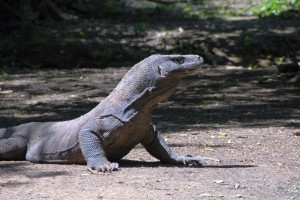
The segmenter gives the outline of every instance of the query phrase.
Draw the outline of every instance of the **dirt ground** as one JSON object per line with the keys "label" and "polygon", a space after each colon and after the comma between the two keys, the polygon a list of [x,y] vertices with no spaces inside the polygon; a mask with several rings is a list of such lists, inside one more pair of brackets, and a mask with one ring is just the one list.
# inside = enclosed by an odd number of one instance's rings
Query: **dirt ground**
{"label": "dirt ground", "polygon": [[[299,84],[295,81],[299,75],[286,75],[278,74],[276,69],[271,67],[266,69],[246,69],[229,66],[206,66],[199,73],[184,80],[174,95],[167,101],[160,104],[153,114],[154,122],[165,136],[169,145],[178,152],[220,159],[220,162],[209,161],[204,167],[188,167],[164,165],[152,157],[139,145],[120,161],[121,170],[116,172],[92,174],[82,165],[37,164],[24,161],[0,161],[0,199],[270,199],[274,200],[291,199],[300,199],[300,89]],[[6,127],[32,121],[54,121],[75,118],[88,111],[109,94],[129,68],[111,69],[104,70],[92,69],[58,70],[38,71],[29,73],[0,76],[0,127]]]}

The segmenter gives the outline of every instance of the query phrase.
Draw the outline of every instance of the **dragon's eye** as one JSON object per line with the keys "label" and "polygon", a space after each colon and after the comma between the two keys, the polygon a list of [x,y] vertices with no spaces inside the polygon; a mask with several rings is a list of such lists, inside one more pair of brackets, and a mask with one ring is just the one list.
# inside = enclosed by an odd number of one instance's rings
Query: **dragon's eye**
{"label": "dragon's eye", "polygon": [[180,56],[176,56],[178,57],[174,57],[173,56],[172,61],[178,63],[179,64],[183,64],[185,60],[184,57]]}

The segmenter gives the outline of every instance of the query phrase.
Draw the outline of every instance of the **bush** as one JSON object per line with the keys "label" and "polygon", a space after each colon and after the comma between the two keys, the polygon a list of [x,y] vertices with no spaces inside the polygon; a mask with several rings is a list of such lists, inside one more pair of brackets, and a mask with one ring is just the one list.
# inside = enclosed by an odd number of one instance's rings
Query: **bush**
{"label": "bush", "polygon": [[281,13],[290,9],[299,9],[300,7],[300,0],[261,0],[259,6],[253,9],[254,14],[256,14],[262,16],[276,15],[276,16],[281,14]]}

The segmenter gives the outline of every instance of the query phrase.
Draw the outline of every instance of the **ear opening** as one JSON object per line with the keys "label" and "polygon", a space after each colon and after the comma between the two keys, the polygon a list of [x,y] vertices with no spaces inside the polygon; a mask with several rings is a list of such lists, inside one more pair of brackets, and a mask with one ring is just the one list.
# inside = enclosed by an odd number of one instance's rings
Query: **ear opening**
{"label": "ear opening", "polygon": [[157,66],[157,68],[158,72],[161,77],[166,77],[165,73],[164,75],[163,72],[160,66]]}

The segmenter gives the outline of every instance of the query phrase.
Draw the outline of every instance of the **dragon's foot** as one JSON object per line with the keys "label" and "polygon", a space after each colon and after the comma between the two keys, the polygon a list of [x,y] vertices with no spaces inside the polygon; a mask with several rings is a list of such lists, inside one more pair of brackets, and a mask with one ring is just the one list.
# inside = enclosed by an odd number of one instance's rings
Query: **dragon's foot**
{"label": "dragon's foot", "polygon": [[112,163],[108,161],[104,161],[100,159],[89,159],[88,163],[87,164],[88,170],[92,172],[93,174],[95,171],[100,172],[108,172],[115,171],[119,170],[119,164],[117,163],[112,162]]}
{"label": "dragon's foot", "polygon": [[177,154],[174,159],[175,159],[177,164],[192,165],[202,166],[203,165],[206,163],[204,158],[200,157],[201,156],[196,156],[194,157],[190,155],[183,155]]}

